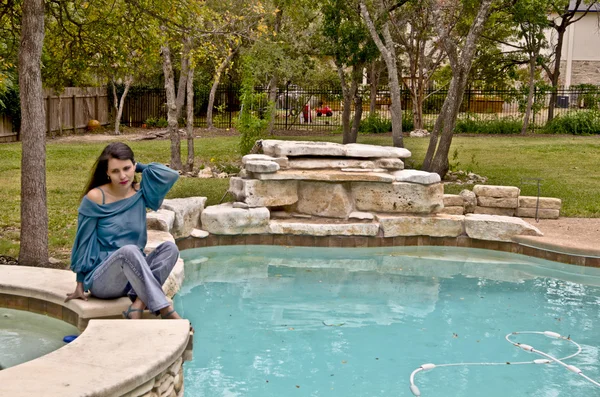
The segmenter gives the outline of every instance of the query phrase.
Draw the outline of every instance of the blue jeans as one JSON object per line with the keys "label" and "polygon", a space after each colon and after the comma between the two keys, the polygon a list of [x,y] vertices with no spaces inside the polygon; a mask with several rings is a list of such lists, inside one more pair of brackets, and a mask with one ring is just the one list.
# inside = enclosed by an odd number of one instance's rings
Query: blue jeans
{"label": "blue jeans", "polygon": [[113,253],[95,270],[92,276],[92,284],[90,291],[93,296],[103,299],[112,299],[127,296],[133,301],[138,297],[144,302],[150,311],[156,312],[170,305],[162,289],[163,285],[178,259],[179,251],[176,245],[171,242],[164,242],[145,258],[137,246],[133,245],[124,246]]}

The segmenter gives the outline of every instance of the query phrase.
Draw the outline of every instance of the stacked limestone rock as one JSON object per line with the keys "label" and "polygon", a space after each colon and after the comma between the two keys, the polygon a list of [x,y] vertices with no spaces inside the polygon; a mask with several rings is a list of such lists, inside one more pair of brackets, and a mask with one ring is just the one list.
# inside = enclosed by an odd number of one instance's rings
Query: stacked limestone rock
{"label": "stacked limestone rock", "polygon": [[496,215],[509,216],[514,216],[518,207],[518,200],[520,189],[516,187],[512,186],[474,185],[473,192],[477,197],[477,205],[475,209],[476,214]]}
{"label": "stacked limestone rock", "polygon": [[[265,140],[261,142],[263,154],[248,155],[243,158],[244,168],[238,177],[230,179],[230,191],[236,202],[207,207],[201,214],[202,228],[210,233],[225,235],[256,234],[283,234],[321,236],[331,235],[374,236],[390,237],[401,236],[416,236],[455,237],[465,234],[465,230],[473,230],[473,238],[510,241],[510,235],[523,234],[541,235],[539,231],[520,219],[490,219],[484,216],[470,214],[465,217],[463,213],[472,212],[476,204],[475,194],[467,191],[456,199],[447,197],[449,207],[455,207],[456,215],[439,213],[444,207],[443,187],[438,174],[414,170],[404,170],[403,160],[411,155],[407,149],[355,144],[344,145],[326,142],[304,142]],[[490,228],[496,231],[485,236],[476,226],[480,223],[510,226]]]}
{"label": "stacked limestone rock", "polygon": [[558,219],[561,206],[561,200],[556,198],[527,196],[519,196],[519,206],[517,210],[517,216],[529,218],[550,219]]}

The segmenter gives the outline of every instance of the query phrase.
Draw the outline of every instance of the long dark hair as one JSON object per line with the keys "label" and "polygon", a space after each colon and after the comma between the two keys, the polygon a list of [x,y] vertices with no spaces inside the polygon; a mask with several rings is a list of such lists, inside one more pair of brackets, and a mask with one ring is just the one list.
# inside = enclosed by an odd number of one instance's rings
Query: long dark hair
{"label": "long dark hair", "polygon": [[110,182],[110,180],[107,174],[108,168],[108,161],[112,158],[120,160],[131,160],[134,165],[135,163],[133,150],[129,146],[121,142],[113,142],[106,146],[94,164],[91,175],[82,195],[83,198],[90,190]]}

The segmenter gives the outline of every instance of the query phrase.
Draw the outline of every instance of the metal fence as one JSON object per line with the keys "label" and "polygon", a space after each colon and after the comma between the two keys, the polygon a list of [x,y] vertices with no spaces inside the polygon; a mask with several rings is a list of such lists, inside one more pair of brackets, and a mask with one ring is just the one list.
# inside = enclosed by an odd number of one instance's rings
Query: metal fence
{"label": "metal fence", "polygon": [[[334,130],[341,128],[341,114],[343,109],[342,92],[340,88],[334,87],[307,88],[290,85],[278,88],[275,106],[275,129],[313,129]],[[459,120],[473,120],[477,121],[506,120],[521,121],[525,110],[527,94],[526,90],[485,90],[467,89],[464,95],[459,114]],[[165,93],[163,89],[131,90],[126,99],[122,119],[122,124],[138,127],[167,117]],[[588,86],[558,90],[555,112],[555,116],[592,109],[599,109],[600,101],[600,87]],[[218,128],[233,128],[240,111],[240,86],[224,85],[217,89],[213,113],[213,125]],[[363,101],[363,118],[368,117],[372,112],[381,119],[391,119],[390,110],[390,91],[385,87],[380,87],[372,99],[368,87],[360,91]],[[447,94],[446,89],[426,90],[423,106],[423,118],[426,129],[431,129],[441,109]],[[551,97],[551,90],[536,89],[532,118],[530,124],[532,129],[539,129],[545,126]],[[196,90],[194,101],[195,127],[206,127],[206,116],[208,101],[208,91]],[[412,100],[407,89],[402,91],[402,101],[403,115],[408,127],[412,124]],[[256,100],[253,104],[254,110],[260,115],[267,105],[267,89],[262,87],[256,87]],[[354,107],[353,103],[351,117],[353,117]]]}

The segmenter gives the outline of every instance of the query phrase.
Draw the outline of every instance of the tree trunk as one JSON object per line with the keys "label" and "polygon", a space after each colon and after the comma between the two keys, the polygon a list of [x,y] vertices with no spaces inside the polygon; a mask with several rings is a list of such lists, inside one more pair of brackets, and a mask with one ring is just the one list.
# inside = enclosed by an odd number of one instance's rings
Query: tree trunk
{"label": "tree trunk", "polygon": [[351,82],[349,87],[345,74],[344,69],[342,65],[337,65],[338,74],[340,78],[341,83],[343,100],[342,121],[343,143],[352,143],[350,117],[351,119],[351,115],[352,101],[354,97],[355,89],[354,78]]}
{"label": "tree trunk", "polygon": [[[429,144],[422,168],[427,171],[438,173],[442,179],[449,169],[448,156],[452,140],[454,128],[463,98],[476,49],[476,45],[490,12],[492,0],[482,0],[478,11],[465,40],[459,57],[458,43],[449,33],[445,35],[440,34],[442,42],[447,53],[452,71],[452,77],[446,98],[431,135]],[[438,27],[441,32],[448,28],[440,24]]]}
{"label": "tree trunk", "polygon": [[187,171],[192,172],[193,170],[195,156],[194,153],[194,96],[193,86],[194,74],[194,69],[190,67],[187,79],[187,94],[186,98],[187,108],[187,123],[186,127],[187,137]]}
{"label": "tree trunk", "polygon": [[358,64],[353,66],[352,75],[352,81],[351,92],[353,93],[354,111],[354,115],[352,124],[349,135],[349,141],[343,143],[356,143],[361,120],[362,120],[362,106],[363,100],[358,88],[362,80],[363,64]]}
{"label": "tree trunk", "polygon": [[551,78],[552,90],[549,104],[548,109],[548,113],[547,122],[550,122],[554,116],[554,112],[557,100],[557,92],[559,83],[560,71],[560,64],[562,56],[562,49],[564,37],[566,30],[566,26],[563,28],[561,23],[561,27],[557,31],[557,43],[555,53],[555,58],[554,69]]}
{"label": "tree trunk", "polygon": [[227,57],[223,60],[217,69],[215,73],[214,80],[210,90],[208,103],[207,114],[207,129],[214,129],[213,120],[213,111],[216,93],[222,74],[233,58],[237,49],[234,50],[231,50]]}
{"label": "tree trunk", "polygon": [[381,71],[380,66],[379,59],[371,63],[370,71],[369,76],[370,74],[370,95],[369,112],[369,116],[375,116],[376,114],[377,89],[378,88]]}
{"label": "tree trunk", "polygon": [[178,128],[177,110],[173,69],[171,61],[170,48],[165,44],[161,49],[161,53],[163,58],[163,69],[165,80],[165,86],[167,106],[168,129],[170,135],[171,145],[170,168],[177,170],[182,170],[180,139]]}
{"label": "tree trunk", "polygon": [[41,57],[44,38],[44,0],[24,0],[22,4],[22,16],[18,66],[21,109],[21,130],[22,148],[21,171],[21,219],[19,263],[26,266],[43,266],[48,264],[48,218],[46,196],[46,165],[45,128],[46,122],[43,99],[41,71]]}
{"label": "tree trunk", "polygon": [[269,123],[267,129],[267,135],[273,135],[274,126],[277,113],[276,111],[277,107],[277,93],[278,77],[275,73],[271,78],[269,83],[268,92],[268,102],[273,104],[273,111],[269,115]]}
{"label": "tree trunk", "polygon": [[537,54],[534,54],[530,60],[529,69],[529,83],[526,110],[524,117],[522,129],[521,134],[525,135],[528,129],[529,122],[531,115],[534,100],[535,78],[535,69]]}
{"label": "tree trunk", "polygon": [[185,102],[186,96],[186,89],[188,80],[188,76],[190,64],[190,55],[192,43],[190,36],[185,36],[182,41],[183,41],[183,45],[181,59],[181,71],[179,79],[176,99],[177,113],[176,118],[178,121],[181,116],[183,106]]}
{"label": "tree trunk", "polygon": [[389,28],[390,22],[389,20],[384,23],[382,31],[384,42],[380,37],[372,20],[365,4],[361,0],[360,7],[361,15],[365,22],[372,38],[384,58],[388,73],[391,98],[391,112],[392,128],[393,146],[398,147],[403,147],[401,95],[400,85],[398,76],[397,59],[395,49],[395,43],[392,38]]}
{"label": "tree trunk", "polygon": [[120,135],[120,119],[121,119],[124,106],[125,99],[129,89],[133,81],[132,77],[127,77],[125,80],[125,87],[122,95],[120,99],[118,98],[115,85],[113,80],[113,97],[114,101],[113,105],[116,113],[114,124],[114,135]]}

